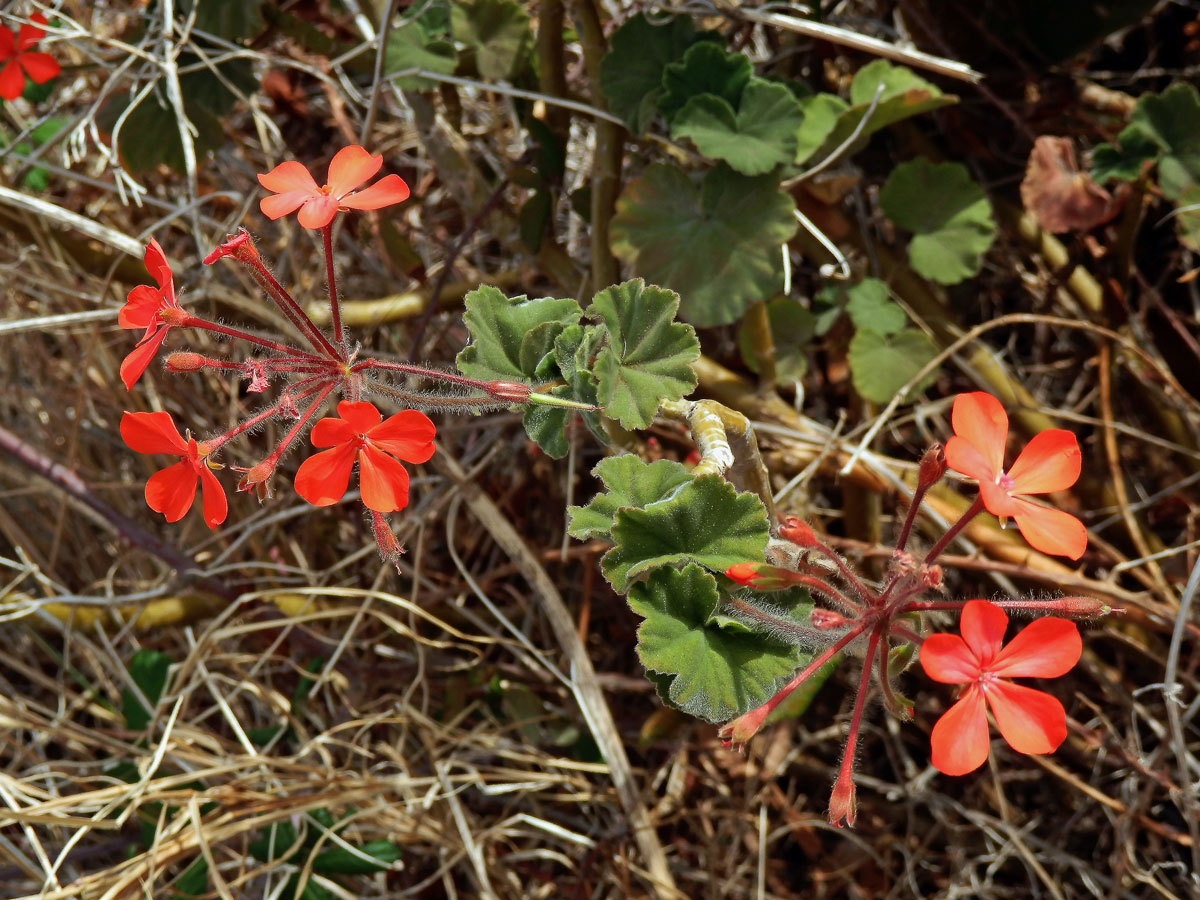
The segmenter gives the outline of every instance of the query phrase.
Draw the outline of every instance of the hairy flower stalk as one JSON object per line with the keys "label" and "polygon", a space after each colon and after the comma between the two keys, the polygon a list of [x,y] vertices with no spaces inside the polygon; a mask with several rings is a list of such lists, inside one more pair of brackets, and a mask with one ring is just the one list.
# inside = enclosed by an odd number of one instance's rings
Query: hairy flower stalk
{"label": "hairy flower stalk", "polygon": [[[1066,736],[1063,707],[1051,696],[1004,680],[1002,676],[1054,677],[1071,669],[1079,655],[1078,629],[1069,619],[1087,619],[1114,611],[1107,603],[1083,596],[1049,599],[1011,598],[994,601],[926,599],[928,592],[942,590],[942,572],[935,560],[970,520],[986,511],[1013,518],[1034,548],[1077,558],[1086,545],[1086,532],[1075,517],[1025,500],[1023,495],[1065,490],[1079,477],[1079,450],[1073,434],[1055,429],[1036,436],[1007,471],[1003,465],[1008,420],[998,402],[987,394],[965,394],[955,400],[953,422],[956,432],[945,447],[934,445],[922,458],[914,497],[898,535],[890,566],[878,588],[862,580],[809,526],[793,516],[783,517],[776,533],[804,550],[789,568],[751,561],[729,567],[726,576],[756,591],[772,591],[799,584],[825,606],[814,606],[809,619],[812,629],[837,638],[811,641],[822,649],[769,700],[723,726],[719,735],[731,745],[742,745],[760,729],[771,712],[842,650],[862,660],[843,758],[832,791],[828,818],[833,825],[852,824],[857,813],[852,766],[866,700],[876,684],[886,709],[904,720],[913,716],[913,703],[894,689],[894,680],[919,654],[922,667],[935,681],[966,686],[960,699],[933,728],[932,764],[947,774],[966,774],[982,764],[988,749],[986,708],[992,710],[1002,736],[1020,753],[1051,753]],[[928,490],[942,478],[948,467],[980,479],[980,496],[920,560],[906,549],[918,508]],[[777,635],[786,631],[769,607],[760,608],[751,595],[729,601],[728,613],[750,626]],[[962,636],[926,634],[922,615],[935,610],[962,613]],[[1005,649],[1000,649],[1007,619],[1004,609],[1043,613]],[[828,583],[832,576],[848,587],[855,600]],[[833,569],[816,564],[814,558],[827,560]]]}
{"label": "hairy flower stalk", "polygon": [[[241,471],[238,491],[255,491],[261,500],[270,494],[269,483],[284,455],[310,430],[314,446],[331,448],[312,455],[300,465],[294,484],[299,494],[317,506],[340,500],[355,469],[380,555],[396,565],[402,552],[384,517],[408,505],[408,475],[400,461],[422,463],[434,452],[434,425],[421,412],[405,410],[385,419],[363,395],[371,393],[425,407],[464,411],[537,403],[592,409],[596,408],[537,393],[531,386],[509,381],[484,381],[436,368],[361,357],[343,331],[333,253],[333,220],[341,211],[382,208],[406,200],[410,190],[399,176],[387,175],[365,188],[360,187],[380,170],[383,158],[354,145],[338,152],[330,163],[327,182],[319,186],[302,164],[288,160],[258,179],[271,194],[260,202],[263,213],[273,220],[297,211],[301,227],[321,232],[332,334],[326,334],[268,269],[246,228],[239,229],[204,258],[206,265],[227,257],[243,266],[307,344],[306,348],[196,316],[179,304],[167,256],[153,239],[146,248],[145,265],[155,284],[135,287],[119,314],[120,326],[143,333],[121,367],[121,378],[130,390],[174,331],[191,328],[248,345],[255,352],[240,361],[213,359],[189,350],[170,352],[163,366],[173,374],[205,370],[233,374],[245,380],[247,393],[264,392],[274,380],[285,382],[277,399],[206,442],[182,437],[169,420],[128,418],[128,440],[137,452],[173,454],[181,460],[150,480],[146,502],[173,522],[183,517],[194,502],[198,482],[203,489],[205,523],[214,528],[225,519],[225,495],[214,475],[212,455],[230,441],[275,418],[290,421],[281,440],[260,462]],[[416,377],[432,383],[436,389],[418,391],[389,383],[389,377]],[[340,399],[337,418],[319,418],[332,399]]]}

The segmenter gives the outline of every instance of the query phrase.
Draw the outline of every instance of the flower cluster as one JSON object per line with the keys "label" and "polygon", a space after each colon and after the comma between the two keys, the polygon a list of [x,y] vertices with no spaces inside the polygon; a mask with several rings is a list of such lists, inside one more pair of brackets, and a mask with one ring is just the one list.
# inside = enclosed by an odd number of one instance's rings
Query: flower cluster
{"label": "flower cluster", "polygon": [[56,77],[61,71],[61,65],[49,54],[31,50],[46,33],[40,26],[47,25],[47,19],[40,12],[29,16],[30,23],[22,24],[16,33],[0,25],[0,98],[11,101],[20,97],[25,88],[26,76],[37,84],[42,84]]}
{"label": "flower cluster", "polygon": [[[402,552],[383,516],[403,509],[409,504],[409,476],[401,461],[419,465],[434,455],[435,424],[423,413],[409,408],[385,418],[366,394],[428,407],[473,410],[539,400],[528,385],[474,380],[449,371],[363,357],[342,331],[332,251],[332,223],[339,211],[382,208],[407,200],[410,190],[398,175],[388,175],[363,190],[356,190],[379,171],[383,159],[356,145],[339,150],[330,163],[327,183],[320,187],[301,163],[288,160],[258,178],[273,195],[261,200],[262,212],[273,220],[297,211],[300,226],[322,232],[332,329],[325,333],[268,270],[247,231],[230,236],[203,260],[210,265],[226,257],[243,265],[303,337],[309,346],[299,347],[195,316],[179,303],[169,262],[160,244],[152,238],[145,251],[145,266],[154,284],[134,287],[118,315],[119,326],[142,334],[119,368],[125,388],[132,389],[175,330],[198,329],[248,344],[256,353],[240,361],[213,359],[189,350],[168,354],[164,366],[169,372],[220,371],[245,379],[248,394],[262,393],[274,380],[285,383],[276,399],[221,434],[203,440],[181,435],[169,412],[126,412],[120,427],[125,442],[138,453],[173,455],[180,460],[150,478],[144,491],[148,505],[172,523],[184,517],[193,504],[200,484],[204,522],[212,529],[224,522],[228,508],[213,456],[229,441],[273,418],[287,422],[281,442],[255,466],[233,468],[242,473],[237,490],[254,491],[261,498],[270,495],[270,481],[282,457],[309,428],[316,453],[302,462],[294,477],[295,492],[315,506],[329,506],[344,498],[356,467],[361,498],[382,556],[395,564]],[[389,383],[395,376],[414,376],[454,386],[453,396],[414,392]],[[323,407],[337,397],[337,416],[317,419]],[[36,41],[22,30],[21,47]]]}
{"label": "flower cluster", "polygon": [[[1008,681],[1015,677],[1051,678],[1066,674],[1080,658],[1081,642],[1077,625],[1063,617],[1038,618],[1005,645],[1006,609],[1084,617],[1106,614],[1111,609],[1099,601],[1078,597],[1044,601],[1028,599],[954,601],[921,599],[926,592],[941,588],[940,553],[968,522],[985,510],[1002,519],[1012,518],[1025,539],[1038,551],[1079,559],[1087,546],[1087,530],[1074,515],[1035,503],[1027,497],[1069,489],[1080,476],[1081,454],[1074,434],[1057,428],[1036,434],[1008,469],[1004,468],[1009,422],[1000,402],[986,393],[968,393],[955,398],[951,418],[954,434],[943,447],[936,445],[921,460],[916,491],[898,540],[890,569],[878,590],[860,577],[800,519],[786,516],[777,529],[778,536],[801,550],[789,566],[752,561],[728,567],[726,577],[760,592],[802,586],[821,604],[811,612],[810,629],[828,636],[828,645],[767,702],[725,725],[720,733],[728,743],[741,745],[760,729],[771,711],[845,648],[864,645],[863,666],[849,728],[849,739],[830,799],[830,822],[853,824],[856,812],[852,762],[866,699],[875,683],[888,710],[906,719],[913,714],[912,702],[897,693],[892,683],[917,647],[922,670],[934,681],[962,686],[960,697],[935,724],[931,736],[931,763],[944,774],[963,775],[980,767],[989,755],[988,710],[1004,740],[1019,753],[1052,753],[1066,739],[1066,713],[1061,703],[1050,694]],[[920,560],[904,551],[918,508],[929,489],[943,478],[948,468],[978,480],[979,498]],[[923,634],[922,614],[933,611],[960,611],[960,634]],[[755,604],[743,603],[738,606],[745,620],[754,620]]]}

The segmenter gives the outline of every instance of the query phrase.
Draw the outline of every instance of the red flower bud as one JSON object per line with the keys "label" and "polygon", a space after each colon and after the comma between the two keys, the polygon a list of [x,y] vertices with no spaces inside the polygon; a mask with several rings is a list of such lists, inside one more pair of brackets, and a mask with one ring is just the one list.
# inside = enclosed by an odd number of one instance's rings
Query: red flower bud
{"label": "red flower bud", "polygon": [[841,614],[838,612],[818,607],[814,607],[810,614],[810,623],[816,628],[824,630],[846,627],[851,623]]}
{"label": "red flower bud", "polygon": [[763,591],[781,590],[790,586],[798,580],[798,573],[764,563],[740,563],[729,567],[725,573],[727,577],[741,585]]}
{"label": "red flower bud", "polygon": [[836,827],[842,827],[843,823],[849,826],[853,826],[856,816],[856,790],[852,777],[843,769],[835,782],[831,796],[828,818],[829,823]]}
{"label": "red flower bud", "polygon": [[226,256],[231,256],[240,262],[248,264],[259,261],[259,255],[248,231],[243,228],[236,235],[229,238],[206,256],[203,261],[205,265],[212,265],[219,259]]}
{"label": "red flower bud", "polygon": [[202,369],[208,362],[202,355],[187,351],[182,351],[169,354],[165,361],[164,366],[168,372],[178,373],[196,371]]}
{"label": "red flower bud", "polygon": [[941,479],[946,472],[947,466],[943,444],[934,443],[926,452],[920,460],[918,482],[920,488],[928,488]]}
{"label": "red flower bud", "polygon": [[790,514],[781,520],[778,530],[779,536],[803,548],[815,547],[818,543],[815,535],[810,526],[798,517]]}
{"label": "red flower bud", "polygon": [[516,403],[523,403],[528,401],[532,390],[529,385],[514,382],[500,381],[487,382],[486,390],[498,399]]}

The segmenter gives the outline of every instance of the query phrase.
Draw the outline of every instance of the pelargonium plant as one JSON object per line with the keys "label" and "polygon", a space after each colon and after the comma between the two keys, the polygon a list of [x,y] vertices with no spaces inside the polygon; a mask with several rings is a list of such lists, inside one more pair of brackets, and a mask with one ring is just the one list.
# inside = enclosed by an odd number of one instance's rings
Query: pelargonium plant
{"label": "pelargonium plant", "polygon": [[[518,404],[594,408],[536,394],[528,384],[470,378],[453,372],[364,356],[342,328],[332,244],[333,219],[342,211],[381,209],[408,199],[409,187],[394,173],[359,191],[381,169],[383,159],[356,145],[339,150],[330,163],[326,184],[319,185],[300,163],[288,160],[258,179],[273,194],[261,200],[261,212],[274,220],[298,210],[299,225],[322,234],[332,330],[325,334],[264,264],[249,233],[244,228],[213,250],[203,261],[210,265],[225,257],[242,264],[308,344],[300,346],[200,318],[183,307],[176,296],[172,270],[160,245],[152,238],[145,251],[145,266],[155,284],[134,287],[118,315],[120,327],[143,332],[119,368],[125,388],[132,389],[174,331],[197,329],[247,344],[252,352],[240,361],[216,359],[186,350],[169,353],[163,364],[168,372],[219,371],[245,380],[248,394],[264,393],[274,380],[283,384],[276,398],[223,433],[200,440],[181,433],[168,412],[125,412],[119,429],[128,446],[139,453],[176,455],[181,459],[148,479],[145,489],[146,503],[170,522],[181,520],[193,505],[199,483],[204,521],[212,529],[224,522],[229,505],[215,471],[223,468],[215,459],[225,444],[274,418],[289,423],[279,443],[257,465],[233,468],[242,473],[236,489],[269,497],[271,480],[282,458],[309,432],[312,446],[325,449],[305,459],[294,476],[295,492],[315,506],[328,506],[341,500],[357,467],[361,499],[383,558],[396,564],[402,551],[384,517],[408,506],[410,477],[401,462],[424,463],[434,454],[435,425],[423,412],[406,408],[384,419],[369,395],[431,408],[475,410]],[[452,393],[415,392],[391,382],[397,376],[414,376],[449,386]],[[336,417],[317,417],[336,398]]]}

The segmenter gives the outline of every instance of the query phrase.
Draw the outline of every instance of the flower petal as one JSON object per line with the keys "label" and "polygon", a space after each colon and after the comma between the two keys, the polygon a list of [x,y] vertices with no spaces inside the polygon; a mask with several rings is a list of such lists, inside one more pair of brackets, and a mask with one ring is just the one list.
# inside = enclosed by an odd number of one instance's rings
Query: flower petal
{"label": "flower petal", "polygon": [[15,41],[17,36],[7,27],[0,26],[0,59],[8,59],[14,56],[16,51]]}
{"label": "flower petal", "polygon": [[364,190],[350,193],[341,197],[339,204],[342,208],[374,210],[402,202],[410,196],[409,187],[398,175],[390,174]]}
{"label": "flower petal", "polygon": [[37,84],[43,84],[57,76],[61,71],[61,66],[55,58],[49,54],[40,52],[27,52],[20,55],[19,63],[31,79]]}
{"label": "flower petal", "polygon": [[346,421],[352,431],[356,434],[362,434],[370,431],[380,423],[382,415],[374,405],[367,401],[359,401],[355,402],[342,400],[338,403],[337,410],[339,416]]}
{"label": "flower petal", "polygon": [[999,606],[982,600],[973,600],[965,603],[960,619],[960,632],[963,639],[975,656],[981,669],[990,672],[994,660],[1001,648],[1008,623],[1008,616]]}
{"label": "flower petal", "polygon": [[980,480],[979,484],[980,496],[986,509],[994,515],[1001,518],[1014,516],[1019,510],[1021,501],[1016,499],[1007,491],[992,481]]}
{"label": "flower petal", "polygon": [[151,476],[145,487],[145,499],[152,510],[163,514],[168,522],[178,522],[189,510],[194,500],[197,482],[197,472],[189,460],[181,461]]}
{"label": "flower petal", "polygon": [[[24,89],[25,81],[25,75],[15,59],[10,58],[0,70],[0,98],[11,101],[20,97]],[[8,29],[0,29],[6,31]]]}
{"label": "flower petal", "polygon": [[146,247],[144,258],[144,264],[149,274],[153,277],[161,289],[172,282],[172,271],[164,252],[156,239],[151,238]]}
{"label": "flower petal", "polygon": [[332,196],[321,194],[307,200],[300,208],[298,222],[302,227],[314,230],[324,228],[332,221],[338,210],[337,202]]}
{"label": "flower petal", "polygon": [[1017,506],[1012,515],[1022,535],[1031,546],[1044,553],[1065,556],[1073,560],[1079,559],[1088,545],[1087,531],[1082,522],[1074,516],[1064,511],[1043,507],[1016,497]]}
{"label": "flower petal", "polygon": [[938,682],[957,684],[974,682],[981,673],[978,661],[959,635],[935,633],[927,637],[921,646],[919,660],[927,676]]}
{"label": "flower petal", "polygon": [[373,156],[361,146],[351,145],[339,151],[330,162],[327,183],[331,196],[340,199],[375,175],[383,164],[382,155]]}
{"label": "flower petal", "polygon": [[341,418],[327,417],[318,421],[314,426],[310,434],[310,440],[315,447],[331,447],[346,443],[353,440],[355,436],[353,429]]}
{"label": "flower petal", "polygon": [[973,684],[965,693],[935,724],[931,734],[931,761],[935,768],[947,775],[963,775],[975,770],[986,761],[989,751],[988,729],[983,694]]}
{"label": "flower petal", "polygon": [[144,329],[156,321],[159,308],[162,302],[162,296],[160,290],[148,285],[137,285],[129,292],[125,305],[118,311],[118,323],[121,328],[128,329]]}
{"label": "flower petal", "polygon": [[952,412],[952,423],[954,432],[976,448],[984,460],[993,476],[1002,470],[1008,430],[1008,418],[1001,403],[992,395],[982,392],[957,395]]}
{"label": "flower petal", "polygon": [[366,432],[369,442],[381,450],[409,463],[422,463],[430,459],[434,452],[433,440],[436,433],[436,428],[433,422],[421,412],[414,410],[402,410]]}
{"label": "flower petal", "polygon": [[1012,641],[997,654],[988,670],[996,675],[1006,677],[1035,677],[1048,678],[1061,676],[1074,667],[1081,655],[1082,643],[1078,628],[1074,622],[1056,617],[1046,617],[1035,620],[1014,637]]}
{"label": "flower petal", "polygon": [[381,513],[398,511],[409,504],[409,476],[401,463],[387,455],[367,445],[359,450],[359,478],[362,501],[366,507]]}
{"label": "flower petal", "polygon": [[170,329],[165,326],[155,331],[149,339],[142,342],[124,358],[120,367],[119,374],[127,390],[131,390],[133,385],[138,381],[164,341]]}
{"label": "flower petal", "polygon": [[1081,453],[1076,437],[1072,432],[1061,429],[1047,429],[1035,435],[1022,451],[1008,472],[1013,482],[1012,492],[1018,494],[1038,494],[1064,490],[1072,486],[1078,479],[1081,467]]}
{"label": "flower petal", "polygon": [[256,175],[261,186],[274,193],[279,194],[298,192],[303,193],[307,197],[315,196],[318,192],[318,186],[309,171],[300,163],[292,159],[281,163],[268,173]]}
{"label": "flower petal", "polygon": [[210,529],[214,529],[225,520],[228,509],[228,503],[222,487],[212,471],[202,461],[198,470],[202,489],[203,513],[205,521]]}
{"label": "flower petal", "polygon": [[994,483],[998,472],[976,446],[963,437],[953,435],[947,441],[944,449],[947,467],[968,477],[977,479],[981,483]]}
{"label": "flower petal", "polygon": [[294,481],[295,491],[306,501],[316,506],[329,506],[340,500],[346,493],[355,458],[355,446],[347,443],[316,454],[305,460],[298,469]]}
{"label": "flower petal", "polygon": [[986,697],[994,715],[999,733],[1013,749],[1026,754],[1043,754],[1053,752],[1066,738],[1065,710],[1057,699],[1044,692],[1004,681],[995,681],[987,688]]}
{"label": "flower petal", "polygon": [[25,51],[35,45],[45,34],[44,28],[37,27],[47,25],[47,18],[42,13],[34,13],[29,17],[32,24],[21,24],[16,40],[16,47],[18,51]]}
{"label": "flower petal", "polygon": [[120,424],[120,431],[123,441],[135,452],[146,454],[164,453],[182,456],[187,453],[187,443],[180,434],[170,413],[165,411],[149,412],[133,412],[125,411]]}
{"label": "flower petal", "polygon": [[260,202],[260,211],[269,218],[275,220],[291,213],[312,198],[306,191],[291,191],[262,198]]}

